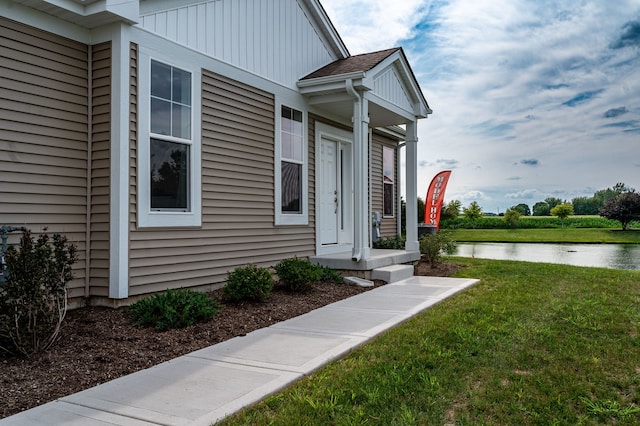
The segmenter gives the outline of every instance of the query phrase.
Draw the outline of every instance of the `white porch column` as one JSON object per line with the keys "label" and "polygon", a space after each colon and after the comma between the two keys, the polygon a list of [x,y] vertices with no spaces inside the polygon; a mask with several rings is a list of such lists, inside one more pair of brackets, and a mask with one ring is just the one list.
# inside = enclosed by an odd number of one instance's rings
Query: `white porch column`
{"label": "white porch column", "polygon": [[406,242],[405,249],[408,251],[419,251],[417,215],[417,144],[418,140],[417,133],[417,120],[406,123]]}
{"label": "white porch column", "polygon": [[370,217],[368,197],[369,197],[369,184],[368,180],[369,172],[369,145],[368,134],[369,126],[368,101],[362,92],[358,92],[354,87],[351,80],[346,80],[346,88],[349,94],[354,98],[353,115],[353,139],[354,161],[354,237],[352,255],[353,260],[358,261],[370,257],[369,235]]}

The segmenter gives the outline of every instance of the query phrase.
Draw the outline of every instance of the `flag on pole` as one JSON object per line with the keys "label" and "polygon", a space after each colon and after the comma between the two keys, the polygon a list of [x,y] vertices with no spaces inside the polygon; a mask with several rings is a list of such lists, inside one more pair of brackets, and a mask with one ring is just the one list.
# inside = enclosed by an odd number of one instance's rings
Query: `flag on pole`
{"label": "flag on pole", "polygon": [[425,202],[424,223],[434,225],[438,230],[442,204],[444,200],[444,193],[451,173],[450,169],[439,173],[433,178],[429,186]]}

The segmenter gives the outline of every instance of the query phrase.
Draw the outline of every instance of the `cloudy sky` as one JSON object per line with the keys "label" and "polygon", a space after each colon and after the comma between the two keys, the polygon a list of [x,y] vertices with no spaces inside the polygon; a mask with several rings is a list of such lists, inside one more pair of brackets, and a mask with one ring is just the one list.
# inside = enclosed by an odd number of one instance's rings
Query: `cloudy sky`
{"label": "cloudy sky", "polygon": [[424,198],[429,181],[438,171],[452,169],[452,174],[445,198],[461,200],[464,206],[475,200],[488,212],[500,212],[519,203],[533,204],[550,196],[569,200],[578,196],[591,196],[596,191],[623,182],[640,191],[640,0],[322,0],[323,5],[351,53],[356,54],[397,46],[403,47],[434,114],[419,124],[419,195]]}

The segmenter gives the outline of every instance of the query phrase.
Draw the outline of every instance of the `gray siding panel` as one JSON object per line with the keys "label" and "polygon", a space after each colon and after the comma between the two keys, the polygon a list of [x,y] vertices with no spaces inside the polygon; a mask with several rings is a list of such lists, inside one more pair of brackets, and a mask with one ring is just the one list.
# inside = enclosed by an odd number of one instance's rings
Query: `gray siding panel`
{"label": "gray siding panel", "polygon": [[[227,273],[237,267],[252,263],[268,267],[287,257],[313,255],[314,251],[313,215],[310,215],[310,224],[303,226],[274,226],[274,159],[275,103],[273,95],[207,71],[202,72],[202,229],[137,229],[135,222],[136,198],[135,171],[132,167],[130,255],[130,296],[177,287],[202,286],[213,288],[223,285]],[[131,148],[131,162],[135,163],[135,148]],[[313,143],[308,150],[313,154]],[[315,184],[310,178],[310,189]]]}
{"label": "gray siding panel", "polygon": [[[36,234],[46,227],[48,232],[65,234],[78,248],[79,259],[74,268],[75,279],[68,284],[70,299],[83,297],[86,259],[86,212],[88,83],[87,46],[52,34],[5,19],[0,17],[0,194],[0,224],[29,227]],[[12,241],[16,241],[18,236],[13,234]]]}

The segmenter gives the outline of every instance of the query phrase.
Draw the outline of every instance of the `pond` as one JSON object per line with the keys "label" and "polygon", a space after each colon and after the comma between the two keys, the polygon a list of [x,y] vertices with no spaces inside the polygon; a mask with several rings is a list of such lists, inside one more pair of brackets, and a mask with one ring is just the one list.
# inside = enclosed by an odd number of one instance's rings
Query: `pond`
{"label": "pond", "polygon": [[505,260],[515,260],[535,262],[556,263],[580,266],[601,267],[617,269],[640,270],[640,244],[553,244],[531,243],[457,243],[457,248],[453,255],[458,256]]}

